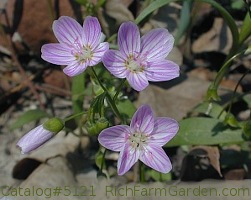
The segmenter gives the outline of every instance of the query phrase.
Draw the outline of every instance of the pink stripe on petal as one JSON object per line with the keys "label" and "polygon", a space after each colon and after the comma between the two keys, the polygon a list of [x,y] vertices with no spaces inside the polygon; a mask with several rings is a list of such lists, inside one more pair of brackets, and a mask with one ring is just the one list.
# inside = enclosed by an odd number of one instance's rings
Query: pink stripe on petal
{"label": "pink stripe on petal", "polygon": [[82,41],[82,35],[83,29],[79,23],[74,19],[70,17],[66,16],[62,16],[57,20],[54,21],[53,24],[52,28],[55,35],[58,41],[65,44],[72,45],[72,44],[77,41],[75,40]]}
{"label": "pink stripe on petal", "polygon": [[126,143],[123,150],[120,153],[118,160],[117,169],[118,167],[118,175],[122,175],[126,173],[137,161],[139,159],[140,153],[139,151],[131,147],[129,143]]}
{"label": "pink stripe on petal", "polygon": [[101,36],[102,36],[101,31],[101,27],[97,18],[95,17],[88,16],[85,20],[83,26],[84,35],[83,40],[85,45],[87,44],[94,48],[99,44]]}
{"label": "pink stripe on petal", "polygon": [[84,62],[86,63],[81,64],[77,61],[73,62],[63,69],[63,71],[66,75],[71,76],[69,77],[75,76],[85,71],[85,70],[89,64],[89,62]]}
{"label": "pink stripe on petal", "polygon": [[106,42],[102,42],[104,43],[99,44],[99,46],[96,46],[98,47],[94,49],[93,54],[92,60],[90,60],[90,66],[93,66],[100,62],[102,59],[102,58],[107,50],[109,49],[109,44]]}
{"label": "pink stripe on petal", "polygon": [[132,88],[136,90],[137,91],[141,91],[145,89],[149,84],[145,74],[141,72],[130,72],[127,77],[127,79]]}
{"label": "pink stripe on petal", "polygon": [[123,150],[123,148],[127,140],[130,133],[130,127],[126,125],[118,125],[106,129],[101,132],[98,137],[98,140],[101,145],[108,149],[109,149],[113,151],[119,151]]}
{"label": "pink stripe on petal", "polygon": [[174,42],[174,38],[173,37],[166,29],[162,28],[158,28],[151,31],[150,31],[141,38],[141,53],[147,55],[148,61],[153,61],[164,59],[169,53],[172,50]]}
{"label": "pink stripe on petal", "polygon": [[145,70],[146,76],[149,81],[157,81],[155,82],[162,81],[167,81],[175,78],[179,76],[180,74],[179,66],[175,63],[171,61],[167,60],[163,60],[161,61],[157,61],[149,63],[149,65]]}
{"label": "pink stripe on petal", "polygon": [[154,144],[159,146],[163,146],[164,145],[174,137],[177,133],[179,129],[179,125],[177,121],[173,119],[165,117],[157,117],[159,118],[155,119],[154,125],[154,129],[152,133],[150,135],[149,144]]}
{"label": "pink stripe on petal", "polygon": [[54,134],[47,130],[43,128],[43,125],[40,125],[30,131],[26,134],[17,142],[17,146],[21,148],[22,152],[23,153],[25,154],[36,149],[49,140],[54,136]]}
{"label": "pink stripe on petal", "polygon": [[157,171],[164,173],[167,173],[171,171],[172,167],[172,165],[168,157],[162,147],[157,146],[153,145],[146,146],[146,151],[145,151],[141,154],[139,159],[145,164],[150,167]]}
{"label": "pink stripe on petal", "polygon": [[147,134],[151,134],[153,130],[154,126],[154,115],[150,106],[146,105],[144,105],[139,108],[138,109],[133,116],[131,122],[130,126],[134,131]]}
{"label": "pink stripe on petal", "polygon": [[119,78],[126,78],[127,74],[129,73],[125,66],[125,59],[123,55],[119,51],[115,50],[108,50],[104,55],[102,59],[103,63],[107,69],[110,73]]}
{"label": "pink stripe on petal", "polygon": [[70,63],[75,60],[74,56],[71,53],[71,49],[68,47],[66,45],[57,43],[52,43],[54,44],[47,44],[43,45],[41,49],[42,55],[41,54],[42,59],[43,59],[48,62],[59,65],[66,65]]}
{"label": "pink stripe on petal", "polygon": [[132,22],[124,22],[120,27],[118,33],[118,43],[120,51],[125,55],[128,56],[128,55],[136,52],[139,53],[140,49],[140,34],[137,25]]}

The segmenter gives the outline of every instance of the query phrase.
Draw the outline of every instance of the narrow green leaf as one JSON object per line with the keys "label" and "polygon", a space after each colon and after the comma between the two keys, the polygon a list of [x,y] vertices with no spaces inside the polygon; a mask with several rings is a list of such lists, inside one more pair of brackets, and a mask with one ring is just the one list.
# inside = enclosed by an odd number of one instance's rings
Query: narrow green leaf
{"label": "narrow green leaf", "polygon": [[72,93],[72,98],[73,110],[73,114],[75,114],[79,113],[83,111],[83,101],[84,97],[85,81],[85,73],[81,73],[81,74],[76,76],[72,78],[72,89],[71,87]]}
{"label": "narrow green leaf", "polygon": [[11,131],[21,127],[26,124],[31,122],[34,121],[44,118],[49,118],[50,116],[49,114],[44,111],[43,111],[39,109],[33,109],[35,110],[30,110],[26,112],[17,119],[10,127],[10,129]]}
{"label": "narrow green leaf", "polygon": [[179,24],[177,33],[175,39],[176,44],[178,44],[180,39],[186,31],[189,26],[191,18],[190,17],[191,10],[193,2],[193,0],[185,0],[183,3],[182,9],[181,11],[180,22]]}
{"label": "narrow green leaf", "polygon": [[251,18],[249,14],[250,13],[247,13],[242,26],[240,31],[239,44],[242,44],[251,34]]}
{"label": "narrow green leaf", "polygon": [[171,2],[174,2],[178,0],[157,0],[155,1],[154,1],[142,11],[139,15],[135,20],[135,23],[138,24],[146,17],[154,11],[159,8]]}
{"label": "narrow green leaf", "polygon": [[190,118],[182,120],[180,123],[180,128],[178,134],[165,146],[170,147],[170,146],[191,145],[212,145],[230,143],[236,143],[243,142],[244,140],[242,136],[242,130],[237,128],[233,129],[228,126],[224,125],[221,121],[212,118],[194,117],[195,118]]}

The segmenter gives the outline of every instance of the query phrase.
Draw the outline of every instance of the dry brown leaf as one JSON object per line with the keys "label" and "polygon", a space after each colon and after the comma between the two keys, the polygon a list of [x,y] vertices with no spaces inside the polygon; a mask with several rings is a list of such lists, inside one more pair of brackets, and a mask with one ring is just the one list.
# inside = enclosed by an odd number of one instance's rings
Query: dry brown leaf
{"label": "dry brown leaf", "polygon": [[122,22],[129,21],[133,21],[134,19],[133,14],[128,10],[127,6],[123,4],[124,3],[119,0],[108,0],[106,3],[106,13],[111,17],[115,19],[118,24],[121,24]]}
{"label": "dry brown leaf", "polygon": [[192,45],[192,49],[193,53],[199,53],[204,52],[215,51],[224,53],[228,53],[231,47],[232,43],[232,38],[230,30],[227,26],[222,18],[215,18],[212,28],[207,32],[203,34],[196,40],[194,42]]}
{"label": "dry brown leaf", "polygon": [[189,153],[185,156],[183,160],[181,169],[180,178],[183,181],[200,181],[204,179],[213,178],[219,179],[222,175],[221,173],[219,160],[220,156],[219,151],[217,147],[205,146],[197,146],[193,148],[192,148]]}
{"label": "dry brown leaf", "polygon": [[197,146],[193,148],[192,147],[191,151],[197,149],[202,149],[206,151],[207,153],[206,157],[208,157],[210,163],[219,174],[222,178],[222,175],[220,167],[220,163],[219,158],[220,160],[220,155],[218,147],[206,146]]}

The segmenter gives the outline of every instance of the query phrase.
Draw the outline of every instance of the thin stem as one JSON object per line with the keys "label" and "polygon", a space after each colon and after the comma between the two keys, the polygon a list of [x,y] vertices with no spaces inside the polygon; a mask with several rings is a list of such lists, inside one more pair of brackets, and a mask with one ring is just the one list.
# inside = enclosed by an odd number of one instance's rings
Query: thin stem
{"label": "thin stem", "polygon": [[103,171],[103,169],[105,161],[105,157],[107,150],[105,148],[102,158],[101,166],[100,169],[102,173]]}
{"label": "thin stem", "polygon": [[230,105],[228,109],[228,112],[227,113],[229,114],[231,110],[233,103],[235,95],[237,91],[238,87],[239,86],[241,82],[244,78],[250,71],[250,69],[248,69],[242,76],[239,80],[235,87],[234,91],[231,98]]}
{"label": "thin stem", "polygon": [[114,103],[115,102],[118,96],[121,91],[123,86],[124,86],[124,84],[126,81],[126,79],[123,79],[120,84],[118,88],[117,87],[117,91],[113,98]]}
{"label": "thin stem", "polygon": [[139,160],[139,164],[140,176],[140,183],[144,183],[145,181],[145,177],[144,164],[140,161]]}
{"label": "thin stem", "polygon": [[114,113],[122,122],[124,121],[118,109],[110,95],[109,92],[105,86],[103,85],[98,76],[92,66],[91,68],[93,73],[96,79],[101,87],[106,93],[106,98],[109,105]]}
{"label": "thin stem", "polygon": [[87,114],[88,112],[87,111],[83,111],[83,112],[78,113],[70,116],[64,119],[63,121],[66,122],[79,116],[84,115],[82,114]]}
{"label": "thin stem", "polygon": [[94,76],[103,90],[106,92],[108,92],[107,88],[103,85],[98,76],[96,72],[92,66],[91,69],[93,73]]}
{"label": "thin stem", "polygon": [[[217,92],[217,90],[223,78],[226,74],[228,70],[230,65],[231,65],[233,60],[237,57],[243,54],[248,49],[245,49],[240,52],[229,58],[228,57],[226,61],[223,65],[217,74],[217,75],[214,81],[210,86],[208,90],[208,98],[214,98],[214,97],[217,99],[214,100],[220,100],[218,99],[217,98],[219,98]],[[211,94],[214,93],[213,95]],[[213,96],[214,95],[216,96]]]}
{"label": "thin stem", "polygon": [[114,34],[107,39],[107,43],[108,41],[109,43],[113,41],[117,36],[117,33]]}

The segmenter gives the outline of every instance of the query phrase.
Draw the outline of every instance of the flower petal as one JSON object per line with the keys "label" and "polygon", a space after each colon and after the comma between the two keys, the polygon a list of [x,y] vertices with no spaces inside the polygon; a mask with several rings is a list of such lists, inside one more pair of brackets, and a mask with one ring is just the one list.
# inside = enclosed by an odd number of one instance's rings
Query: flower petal
{"label": "flower petal", "polygon": [[118,125],[106,129],[101,132],[98,137],[98,140],[100,144],[106,148],[111,150],[114,151],[119,151],[123,150],[123,148],[127,140],[128,136],[130,133],[130,127],[126,125]]}
{"label": "flower petal", "polygon": [[118,160],[117,169],[118,167],[118,175],[122,175],[128,171],[137,161],[139,158],[140,152],[134,148],[133,149],[129,143],[126,143],[123,150],[120,153]]}
{"label": "flower petal", "polygon": [[17,146],[21,148],[22,152],[23,153],[25,154],[36,149],[40,146],[46,142],[54,136],[54,134],[47,130],[43,128],[43,125],[40,125],[30,131],[26,134],[17,142]]}
{"label": "flower petal", "polygon": [[104,55],[102,59],[103,63],[107,69],[110,73],[119,78],[126,78],[128,71],[125,66],[125,59],[123,55],[122,55],[120,51],[114,50],[108,50]]}
{"label": "flower petal", "polygon": [[140,49],[140,34],[137,25],[132,22],[124,22],[120,27],[118,33],[118,41],[119,49],[123,54],[127,56],[135,52],[139,53]]}
{"label": "flower petal", "polygon": [[139,159],[145,164],[150,167],[157,171],[164,173],[167,173],[171,171],[172,167],[172,165],[168,157],[165,152],[161,147],[154,145],[148,145],[150,146],[146,146],[146,151],[145,151],[141,154]]}
{"label": "flower petal", "polygon": [[70,63],[68,66],[63,69],[63,71],[66,75],[71,76],[69,77],[75,76],[83,72],[84,72],[87,67],[88,65],[89,67],[89,63],[88,61],[84,63],[81,63],[81,64],[77,61],[73,61],[75,62]]}
{"label": "flower petal", "polygon": [[147,79],[145,74],[140,72],[136,73],[133,72],[128,74],[127,79],[132,88],[136,90],[137,91],[141,91],[145,89],[149,84],[148,80]]}
{"label": "flower petal", "polygon": [[179,129],[179,125],[177,121],[173,119],[165,117],[158,117],[157,119],[156,117],[154,124],[154,128],[151,134],[150,135],[149,143],[152,144],[159,145],[157,146],[162,146],[164,145],[174,137],[177,133]]}
{"label": "flower petal", "polygon": [[95,17],[87,16],[85,19],[83,26],[83,33],[84,35],[83,40],[85,45],[89,45],[93,48],[94,48],[99,44],[102,37],[101,28],[100,24],[97,18]]}
{"label": "flower petal", "polygon": [[42,55],[41,54],[42,59],[43,59],[48,62],[59,65],[67,65],[74,61],[75,59],[75,58],[71,53],[71,48],[67,47],[66,45],[62,44],[54,43],[56,44],[47,44],[43,45],[41,49]]}
{"label": "flower petal", "polygon": [[134,131],[142,133],[149,134],[153,131],[154,127],[154,116],[151,107],[147,105],[144,105],[139,108],[138,109],[133,116],[131,122],[130,126]]}
{"label": "flower petal", "polygon": [[54,21],[53,24],[52,28],[55,35],[58,41],[61,43],[67,44],[71,46],[73,45],[75,41],[81,41],[82,39],[82,35],[83,29],[81,25],[74,19],[70,17],[66,16],[61,16],[59,19]]}
{"label": "flower petal", "polygon": [[145,70],[146,76],[149,81],[167,81],[175,78],[179,76],[180,75],[179,66],[173,62],[168,60],[164,60],[160,61],[157,61],[149,63],[149,65]]}
{"label": "flower petal", "polygon": [[149,62],[150,61],[154,61],[164,59],[169,53],[172,50],[174,42],[174,38],[173,37],[166,29],[162,28],[158,28],[151,31],[150,31],[141,38],[141,54],[146,55]]}
{"label": "flower petal", "polygon": [[98,47],[94,49],[93,54],[92,60],[90,60],[90,66],[93,66],[100,62],[102,59],[102,58],[107,50],[109,49],[109,43],[105,42],[102,43],[97,46]]}

